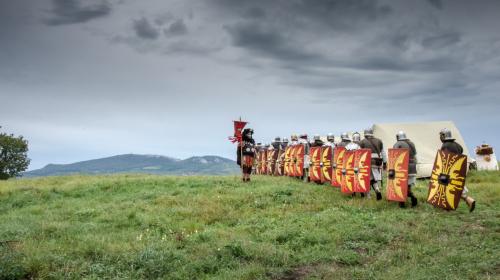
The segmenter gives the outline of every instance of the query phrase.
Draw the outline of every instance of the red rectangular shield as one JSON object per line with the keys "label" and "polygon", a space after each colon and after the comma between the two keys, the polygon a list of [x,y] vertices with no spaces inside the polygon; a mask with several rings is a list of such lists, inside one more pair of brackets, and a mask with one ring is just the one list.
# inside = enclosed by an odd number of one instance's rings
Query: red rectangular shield
{"label": "red rectangular shield", "polygon": [[266,162],[267,156],[267,152],[266,150],[262,150],[260,151],[261,155],[261,167],[260,174],[262,175],[266,175],[267,171],[267,160]]}
{"label": "red rectangular shield", "polygon": [[284,165],[284,175],[286,176],[290,176],[291,171],[290,168],[292,147],[291,146],[287,146],[285,150]]}
{"label": "red rectangular shield", "polygon": [[465,185],[467,162],[467,156],[447,152],[439,150],[437,153],[429,184],[429,188],[427,202],[437,207],[447,210],[455,210],[458,206]]}
{"label": "red rectangular shield", "polygon": [[290,159],[289,168],[289,176],[291,177],[295,177],[296,170],[295,165],[296,167],[297,155],[297,146],[295,145],[291,147]]}
{"label": "red rectangular shield", "polygon": [[342,176],[343,164],[346,149],[344,148],[346,147],[335,147],[334,150],[334,155],[332,169],[332,178],[331,185],[335,187],[341,187],[342,180],[343,174]]}
{"label": "red rectangular shield", "polygon": [[354,190],[354,179],[355,181],[354,162],[355,152],[346,150],[344,156],[342,172],[341,191],[343,193],[349,194],[353,192]]}
{"label": "red rectangular shield", "polygon": [[388,151],[387,193],[387,200],[391,201],[395,201],[404,202],[407,200],[408,182],[409,160],[409,149],[400,149],[390,148]]}
{"label": "red rectangular shield", "polygon": [[309,168],[309,176],[311,181],[318,183],[322,182],[321,158],[321,147],[310,147],[309,152],[310,156],[310,160],[311,162]]}
{"label": "red rectangular shield", "polygon": [[371,164],[371,149],[359,149],[354,152],[354,174],[355,172],[354,181],[354,192],[366,193],[370,191],[370,186]]}
{"label": "red rectangular shield", "polygon": [[283,176],[284,168],[284,163],[285,151],[281,149],[277,152],[276,166],[275,169],[274,176]]}
{"label": "red rectangular shield", "polygon": [[267,169],[266,171],[267,175],[273,175],[276,162],[275,156],[276,152],[274,149],[270,149],[272,150],[267,150],[267,161],[266,159],[267,165]]}
{"label": "red rectangular shield", "polygon": [[296,146],[296,151],[295,156],[296,154],[296,160],[294,176],[299,177],[305,176],[304,175],[304,163],[305,147],[303,144],[299,144],[297,145]]}
{"label": "red rectangular shield", "polygon": [[321,164],[322,178],[322,182],[331,182],[332,180],[332,168],[333,148],[330,146],[323,146],[321,152]]}

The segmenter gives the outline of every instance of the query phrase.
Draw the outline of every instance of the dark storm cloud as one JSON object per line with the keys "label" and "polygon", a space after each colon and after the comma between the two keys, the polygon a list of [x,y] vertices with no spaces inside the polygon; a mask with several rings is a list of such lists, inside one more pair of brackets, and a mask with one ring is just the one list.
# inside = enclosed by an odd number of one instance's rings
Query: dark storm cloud
{"label": "dark storm cloud", "polygon": [[188,30],[186,25],[183,20],[184,19],[178,19],[171,23],[164,31],[164,35],[168,37],[174,36],[178,36],[187,34]]}
{"label": "dark storm cloud", "polygon": [[148,19],[147,19],[143,17],[143,18],[136,20],[133,21],[133,28],[137,36],[143,39],[152,40],[154,40],[158,38],[160,33],[157,27],[153,26]]}
{"label": "dark storm cloud", "polygon": [[87,22],[94,19],[103,17],[108,16],[111,12],[111,5],[107,1],[103,0],[98,1],[94,3],[88,4],[88,1],[70,0],[52,0],[53,9],[51,10],[52,14],[51,18],[45,20],[46,25],[58,25],[82,23]]}
{"label": "dark storm cloud", "polygon": [[291,44],[291,40],[287,39],[279,32],[268,29],[266,25],[241,23],[226,28],[230,35],[235,46],[244,48],[261,55],[284,61],[292,61],[296,62],[305,61],[309,62],[313,60],[319,62],[322,58],[320,55],[307,53],[298,46]]}
{"label": "dark storm cloud", "polygon": [[431,5],[438,9],[442,10],[443,8],[443,4],[441,0],[427,0]]}

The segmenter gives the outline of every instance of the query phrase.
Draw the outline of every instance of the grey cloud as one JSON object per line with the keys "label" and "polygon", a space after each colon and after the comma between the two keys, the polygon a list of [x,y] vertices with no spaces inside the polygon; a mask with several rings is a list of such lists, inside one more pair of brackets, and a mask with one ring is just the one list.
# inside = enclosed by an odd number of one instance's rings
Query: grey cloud
{"label": "grey cloud", "polygon": [[107,16],[112,12],[111,5],[107,1],[101,0],[91,4],[81,5],[83,1],[75,0],[52,0],[53,8],[51,11],[52,13],[52,18],[46,19],[44,22],[48,25],[56,26],[57,25],[71,24],[82,23],[87,22],[91,20]]}
{"label": "grey cloud", "polygon": [[150,40],[154,40],[158,38],[160,33],[159,32],[158,28],[154,26],[150,23],[148,19],[143,17],[144,18],[142,18],[138,20],[134,20],[133,24],[133,28],[134,30],[136,35],[140,38]]}
{"label": "grey cloud", "polygon": [[182,35],[187,34],[188,30],[186,25],[183,20],[184,19],[177,19],[177,20],[170,24],[164,31],[165,36],[170,37],[174,36],[178,36]]}
{"label": "grey cloud", "polygon": [[227,30],[232,37],[232,41],[235,46],[241,47],[264,56],[286,61],[302,61],[321,60],[320,56],[314,54],[310,54],[296,47],[292,44],[290,40],[279,33],[271,30],[267,30],[262,26],[254,24],[245,24],[243,23],[232,26],[226,27]]}
{"label": "grey cloud", "polygon": [[440,10],[444,9],[443,8],[443,4],[441,0],[427,0],[428,2],[429,3],[434,7]]}
{"label": "grey cloud", "polygon": [[440,48],[447,47],[450,45],[460,42],[461,38],[461,34],[457,32],[446,32],[448,33],[433,35],[435,36],[428,37],[423,40],[422,43],[423,46],[429,48]]}

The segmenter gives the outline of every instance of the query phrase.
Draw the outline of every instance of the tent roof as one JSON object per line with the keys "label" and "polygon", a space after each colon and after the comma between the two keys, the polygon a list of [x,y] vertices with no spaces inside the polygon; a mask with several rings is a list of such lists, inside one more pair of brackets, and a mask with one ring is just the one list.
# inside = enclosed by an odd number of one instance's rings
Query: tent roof
{"label": "tent roof", "polygon": [[384,149],[392,148],[396,141],[396,133],[401,130],[405,132],[408,138],[415,143],[417,154],[417,177],[430,177],[437,150],[441,147],[441,142],[439,137],[439,133],[443,128],[447,128],[451,130],[453,136],[459,144],[463,147],[465,155],[469,156],[469,152],[461,135],[458,129],[452,121],[440,121],[436,122],[401,123],[391,123],[373,124],[374,136],[382,140],[384,144]]}

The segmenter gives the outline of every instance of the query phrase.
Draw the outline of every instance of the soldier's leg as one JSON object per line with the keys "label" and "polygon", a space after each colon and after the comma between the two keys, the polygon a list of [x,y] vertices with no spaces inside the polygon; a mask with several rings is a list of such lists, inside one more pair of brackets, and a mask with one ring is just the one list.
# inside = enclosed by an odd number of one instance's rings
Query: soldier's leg
{"label": "soldier's leg", "polygon": [[474,211],[476,202],[472,197],[468,196],[468,189],[465,185],[462,194],[462,199],[465,201],[469,208],[470,212],[472,212]]}
{"label": "soldier's leg", "polygon": [[418,203],[418,201],[416,197],[412,191],[412,188],[415,186],[416,182],[416,174],[409,174],[408,181],[408,197],[410,197],[412,207],[415,207]]}
{"label": "soldier's leg", "polygon": [[381,201],[382,197],[381,191],[380,187],[382,178],[381,174],[381,170],[380,167],[372,167],[371,174],[372,172],[372,186],[376,194],[376,199]]}

